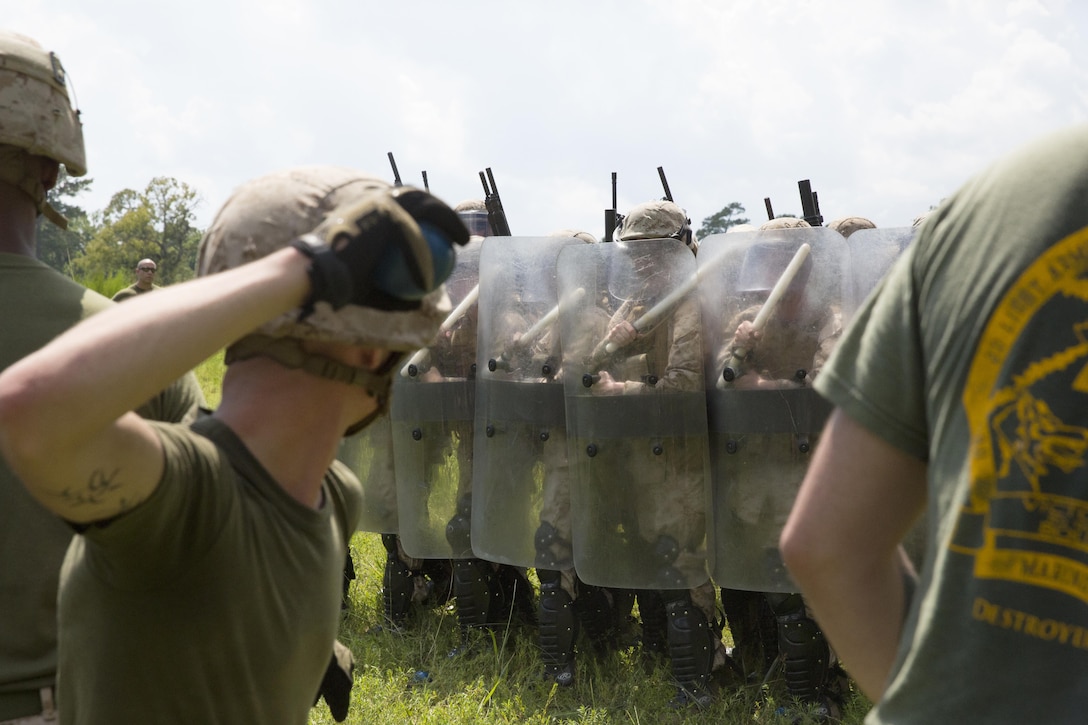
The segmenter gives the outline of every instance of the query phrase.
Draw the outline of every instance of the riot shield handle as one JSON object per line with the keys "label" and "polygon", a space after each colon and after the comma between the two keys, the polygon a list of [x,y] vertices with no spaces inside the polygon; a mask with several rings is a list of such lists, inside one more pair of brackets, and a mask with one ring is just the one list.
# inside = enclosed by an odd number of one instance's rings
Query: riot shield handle
{"label": "riot shield handle", "polygon": [[[477,301],[479,296],[479,285],[477,283],[451,312],[440,326],[438,334],[442,334],[449,331],[467,312]],[[400,370],[400,376],[405,377],[415,377],[419,372],[421,367],[430,359],[430,348],[422,348],[414,353]]]}
{"label": "riot shield handle", "polygon": [[569,293],[568,297],[552,308],[515,341],[511,342],[498,358],[488,360],[488,370],[494,373],[497,369],[510,370],[510,361],[517,353],[526,348],[554,324],[559,315],[561,305],[574,305],[579,304],[586,294],[585,288],[579,287]]}
{"label": "riot shield handle", "polygon": [[[812,247],[807,243],[803,243],[797,250],[790,262],[776,283],[768,297],[752,322],[752,331],[761,331],[782,296],[808,257]],[[738,375],[740,367],[748,353],[747,349],[740,347],[733,347],[730,360],[724,369],[722,375],[723,381],[727,383],[732,382]]]}

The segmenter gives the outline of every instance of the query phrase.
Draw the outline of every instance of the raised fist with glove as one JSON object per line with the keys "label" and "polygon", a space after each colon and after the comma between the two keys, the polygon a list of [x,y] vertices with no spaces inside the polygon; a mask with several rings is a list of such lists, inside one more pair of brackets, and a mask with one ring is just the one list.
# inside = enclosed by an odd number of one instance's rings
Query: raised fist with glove
{"label": "raised fist with glove", "polygon": [[383,310],[409,310],[418,308],[422,298],[439,287],[451,273],[455,262],[454,245],[466,244],[470,234],[455,211],[435,196],[411,187],[398,187],[391,190],[376,190],[359,200],[336,209],[314,231],[295,240],[292,245],[311,258],[311,294],[302,307],[301,319],[312,313],[317,302],[326,302],[334,309],[351,304]]}

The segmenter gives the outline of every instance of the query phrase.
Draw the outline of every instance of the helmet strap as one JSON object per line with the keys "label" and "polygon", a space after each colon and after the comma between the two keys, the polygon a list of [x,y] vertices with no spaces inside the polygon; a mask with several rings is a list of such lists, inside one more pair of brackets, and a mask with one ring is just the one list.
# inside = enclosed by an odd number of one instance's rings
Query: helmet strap
{"label": "helmet strap", "polygon": [[233,343],[225,352],[225,365],[260,356],[269,358],[290,369],[297,369],[324,379],[359,386],[378,401],[378,408],[370,415],[353,425],[345,432],[345,436],[351,435],[364,427],[387,410],[393,372],[403,353],[395,352],[375,371],[349,365],[327,357],[306,352],[300,339],[287,337],[275,337],[259,334],[250,334]]}
{"label": "helmet strap", "polygon": [[32,172],[32,166],[29,162],[31,155],[24,149],[8,145],[0,145],[0,181],[8,183],[16,187],[31,199],[39,215],[43,215],[50,221],[62,229],[68,229],[68,220],[46,201],[47,191],[38,176]]}

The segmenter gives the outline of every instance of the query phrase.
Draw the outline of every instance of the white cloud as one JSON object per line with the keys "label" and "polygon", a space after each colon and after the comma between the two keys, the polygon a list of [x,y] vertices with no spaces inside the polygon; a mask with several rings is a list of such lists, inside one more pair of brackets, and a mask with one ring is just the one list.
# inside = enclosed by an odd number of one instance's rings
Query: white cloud
{"label": "white cloud", "polygon": [[1002,154],[1049,130],[1088,119],[1087,50],[1088,9],[1072,1],[993,0],[852,1],[718,0],[558,0],[545,6],[513,5],[492,0],[387,4],[293,0],[229,3],[193,0],[183,6],[115,0],[26,0],[5,10],[5,23],[56,50],[69,68],[84,115],[94,194],[80,201],[98,209],[120,188],[142,189],[155,176],[174,176],[198,189],[207,201],[202,224],[238,183],[274,168],[303,163],[342,163],[392,179],[385,153],[394,151],[404,181],[417,184],[425,168],[435,191],[452,202],[483,195],[477,172],[492,166],[515,230],[539,235],[569,225],[599,233],[611,198],[610,173],[617,172],[621,208],[662,194],[655,167],[664,165],[674,194],[697,223],[731,201],[740,201],[754,220],[763,218],[763,198],[770,195],[777,211],[798,213],[797,180],[811,178],[826,218],[862,213],[883,226],[902,225]]}

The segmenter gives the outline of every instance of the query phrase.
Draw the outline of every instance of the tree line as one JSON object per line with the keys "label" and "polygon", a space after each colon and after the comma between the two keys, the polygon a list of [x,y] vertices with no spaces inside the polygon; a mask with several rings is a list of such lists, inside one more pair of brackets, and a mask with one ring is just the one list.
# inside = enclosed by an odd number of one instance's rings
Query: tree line
{"label": "tree line", "polygon": [[155,177],[142,192],[125,189],[113,195],[105,209],[89,213],[76,204],[75,197],[89,189],[94,180],[90,177],[76,178],[68,176],[62,167],[59,181],[48,196],[49,202],[70,221],[66,231],[39,217],[37,250],[39,259],[50,266],[99,291],[130,285],[136,263],[143,258],[154,259],[158,266],[157,284],[163,285],[183,281],[195,276],[197,250],[203,231],[195,226],[195,212],[202,200],[196,189],[171,177]]}

